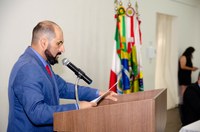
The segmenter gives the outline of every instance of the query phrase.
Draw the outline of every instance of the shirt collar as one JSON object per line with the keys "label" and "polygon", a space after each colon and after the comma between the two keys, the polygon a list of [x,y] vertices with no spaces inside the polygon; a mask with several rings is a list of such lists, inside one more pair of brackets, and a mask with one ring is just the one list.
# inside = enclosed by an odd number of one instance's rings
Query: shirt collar
{"label": "shirt collar", "polygon": [[43,64],[45,68],[47,66],[45,65],[49,65],[48,64],[44,58],[35,50],[31,47],[30,47],[32,50]]}

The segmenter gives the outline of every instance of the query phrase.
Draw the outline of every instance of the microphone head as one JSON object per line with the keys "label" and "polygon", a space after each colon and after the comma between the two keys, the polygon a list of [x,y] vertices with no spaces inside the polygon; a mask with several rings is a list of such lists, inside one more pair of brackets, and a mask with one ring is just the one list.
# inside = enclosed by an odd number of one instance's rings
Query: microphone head
{"label": "microphone head", "polygon": [[67,65],[66,66],[71,62],[66,58],[65,57],[62,61],[63,65]]}
{"label": "microphone head", "polygon": [[85,74],[82,70],[78,68],[74,65],[66,58],[65,57],[62,61],[63,65],[67,66],[70,70],[72,70],[75,74],[76,75],[81,79],[83,79],[86,83],[91,84],[92,82],[92,80],[86,75]]}

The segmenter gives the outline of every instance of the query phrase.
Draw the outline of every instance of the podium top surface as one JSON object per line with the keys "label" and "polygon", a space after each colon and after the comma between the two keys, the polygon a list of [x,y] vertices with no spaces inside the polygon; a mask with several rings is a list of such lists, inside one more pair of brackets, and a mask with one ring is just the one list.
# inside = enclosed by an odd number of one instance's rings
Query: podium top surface
{"label": "podium top surface", "polygon": [[103,99],[104,100],[100,101],[99,105],[101,106],[102,105],[107,105],[120,103],[127,102],[136,101],[147,100],[151,99],[149,100],[155,100],[156,98],[160,96],[160,94],[164,92],[165,91],[167,90],[165,89],[153,89],[155,90],[151,90],[138,92],[128,94],[124,94],[120,95],[117,96],[118,100],[117,102],[111,100],[107,100]]}

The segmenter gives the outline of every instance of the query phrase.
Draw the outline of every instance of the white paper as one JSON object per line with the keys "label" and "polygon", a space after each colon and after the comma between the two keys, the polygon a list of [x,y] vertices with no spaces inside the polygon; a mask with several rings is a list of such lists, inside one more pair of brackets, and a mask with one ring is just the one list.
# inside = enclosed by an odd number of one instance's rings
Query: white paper
{"label": "white paper", "polygon": [[110,90],[116,85],[117,85],[118,82],[117,82],[111,87],[110,88],[110,89],[104,93],[104,94],[93,100],[90,102],[94,102],[97,103],[102,99],[109,94]]}

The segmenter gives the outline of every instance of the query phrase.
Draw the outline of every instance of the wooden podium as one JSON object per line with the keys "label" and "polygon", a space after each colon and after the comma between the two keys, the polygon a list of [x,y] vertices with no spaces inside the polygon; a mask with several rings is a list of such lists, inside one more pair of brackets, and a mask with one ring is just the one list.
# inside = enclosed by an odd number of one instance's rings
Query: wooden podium
{"label": "wooden podium", "polygon": [[61,132],[164,132],[166,123],[167,95],[167,89],[155,89],[157,90],[152,90],[134,93],[129,94],[117,95],[118,101],[116,102],[112,101],[103,99],[98,105],[97,107],[79,110],[75,110],[66,112],[59,112],[54,114],[54,131]]}

